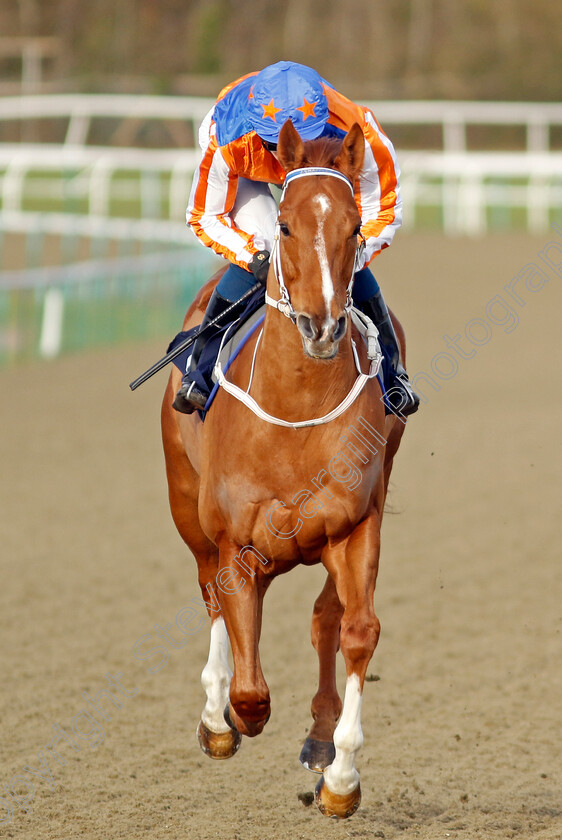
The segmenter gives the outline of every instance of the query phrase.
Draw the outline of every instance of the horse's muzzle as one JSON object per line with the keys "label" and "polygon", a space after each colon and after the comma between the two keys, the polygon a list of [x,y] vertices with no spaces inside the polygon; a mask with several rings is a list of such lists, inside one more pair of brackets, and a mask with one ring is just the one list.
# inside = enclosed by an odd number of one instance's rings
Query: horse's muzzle
{"label": "horse's muzzle", "polygon": [[298,313],[296,321],[297,327],[301,335],[305,352],[313,358],[324,359],[331,359],[337,354],[340,341],[346,333],[347,325],[347,318],[345,314],[341,315],[337,320],[330,318],[327,324],[324,320],[321,324],[318,319],[303,313]]}

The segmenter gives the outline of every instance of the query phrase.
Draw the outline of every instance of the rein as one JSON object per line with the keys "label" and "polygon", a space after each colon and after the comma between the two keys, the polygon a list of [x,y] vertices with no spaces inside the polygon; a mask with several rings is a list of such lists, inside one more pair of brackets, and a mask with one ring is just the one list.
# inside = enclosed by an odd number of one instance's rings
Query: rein
{"label": "rein", "polygon": [[[336,408],[321,417],[292,422],[270,415],[247,392],[237,386],[226,379],[219,358],[215,364],[214,373],[218,384],[252,411],[257,417],[273,425],[296,429],[326,424],[343,414],[355,401],[368,381],[376,376],[380,369],[382,358],[378,337],[378,331],[371,319],[352,305],[352,289],[354,276],[360,264],[366,240],[361,236],[355,255],[354,264],[347,290],[347,297],[344,309],[367,342],[367,355],[370,362],[369,373],[362,372],[355,342],[351,339],[353,354],[358,376],[349,392]],[[265,301],[295,323],[297,315],[293,307],[283,277],[280,254],[280,229],[277,221],[271,261],[280,290],[281,298],[277,300],[266,293]],[[353,183],[341,172],[323,167],[307,167],[294,170],[287,175],[281,198],[292,181],[302,177],[326,175],[344,181],[349,187],[354,197]]]}

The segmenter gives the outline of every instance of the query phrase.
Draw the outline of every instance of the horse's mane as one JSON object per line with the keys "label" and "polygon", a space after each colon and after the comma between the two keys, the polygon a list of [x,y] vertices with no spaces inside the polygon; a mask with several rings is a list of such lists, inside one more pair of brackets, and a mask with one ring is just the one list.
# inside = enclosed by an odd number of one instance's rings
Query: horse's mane
{"label": "horse's mane", "polygon": [[315,166],[333,168],[337,156],[341,150],[342,140],[331,137],[326,137],[304,142],[305,158],[301,165],[306,166]]}

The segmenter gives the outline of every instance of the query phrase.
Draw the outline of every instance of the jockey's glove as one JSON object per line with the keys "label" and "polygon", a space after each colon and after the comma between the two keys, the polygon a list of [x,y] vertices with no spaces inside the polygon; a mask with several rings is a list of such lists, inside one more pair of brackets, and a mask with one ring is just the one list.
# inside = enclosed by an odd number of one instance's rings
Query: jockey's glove
{"label": "jockey's glove", "polygon": [[253,274],[257,281],[263,284],[266,282],[269,269],[270,261],[269,263],[270,252],[266,250],[257,252],[249,263],[249,269]]}

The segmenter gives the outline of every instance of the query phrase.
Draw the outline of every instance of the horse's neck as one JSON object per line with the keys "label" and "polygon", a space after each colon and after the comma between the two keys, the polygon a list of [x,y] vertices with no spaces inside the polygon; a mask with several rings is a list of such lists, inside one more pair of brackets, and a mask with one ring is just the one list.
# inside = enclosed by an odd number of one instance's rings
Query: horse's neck
{"label": "horse's neck", "polygon": [[263,332],[258,350],[253,380],[250,393],[267,411],[290,420],[312,417],[327,413],[338,405],[351,388],[357,375],[351,345],[350,324],[340,346],[337,356],[331,360],[319,360],[308,357],[304,351],[301,337],[297,328],[290,320],[277,311],[269,310],[266,315]]}

